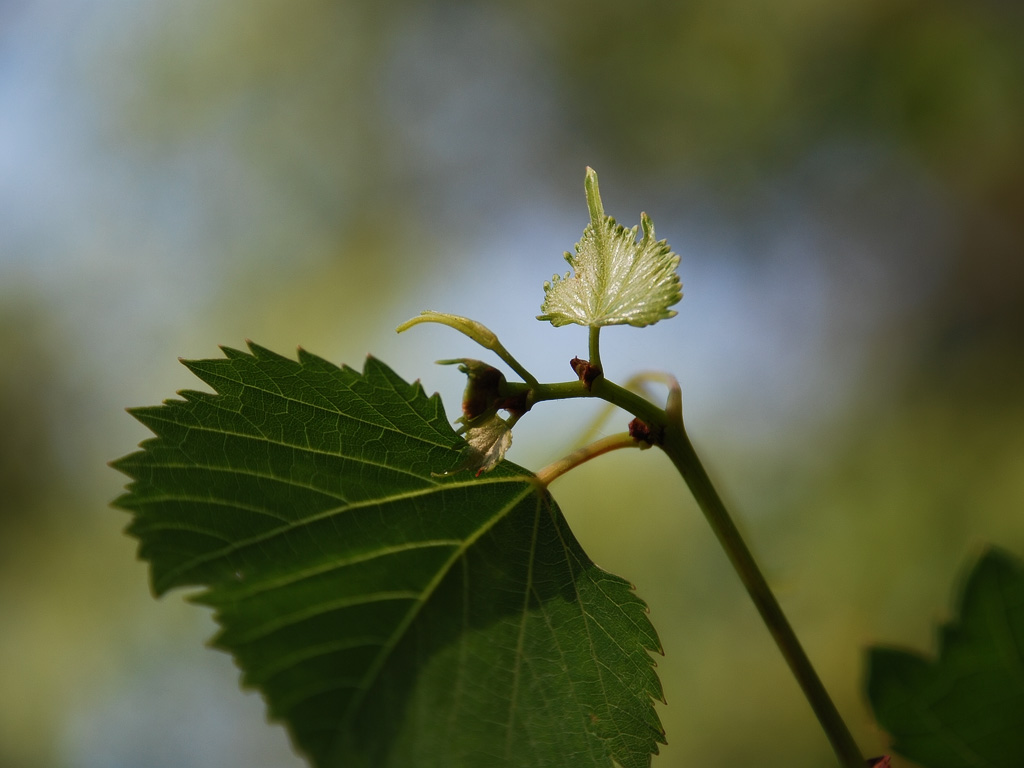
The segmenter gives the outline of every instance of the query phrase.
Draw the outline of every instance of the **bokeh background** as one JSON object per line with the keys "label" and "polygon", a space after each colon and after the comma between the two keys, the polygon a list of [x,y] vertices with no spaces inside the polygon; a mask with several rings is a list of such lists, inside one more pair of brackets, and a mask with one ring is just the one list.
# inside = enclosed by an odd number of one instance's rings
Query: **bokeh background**
{"label": "bokeh background", "polygon": [[[124,480],[105,465],[147,436],[122,408],[155,403],[194,382],[176,357],[210,357],[249,338],[286,354],[298,345],[357,367],[369,351],[443,395],[454,417],[463,382],[432,360],[480,354],[452,330],[422,326],[396,337],[393,326],[426,308],[473,316],[491,327],[542,380],[569,379],[568,358],[586,351],[586,331],[537,323],[542,287],[586,225],[584,166],[599,170],[606,210],[631,226],[644,209],[680,255],[685,296],[676,318],[645,330],[612,327],[603,335],[606,369],[617,381],[650,367],[679,375],[689,431],[866,753],[886,750],[861,695],[864,647],[878,641],[929,649],[965,567],[990,541],[1024,554],[1024,6],[1010,0],[633,0],[541,2],[200,0],[8,0],[0,3],[0,766],[16,768],[299,767],[282,728],[265,724],[260,697],[240,691],[231,658],[202,646],[215,629],[208,613],[175,596],[154,602],[121,513],[107,507]],[[636,583],[662,636],[668,744],[654,766],[809,766],[833,765],[823,736],[697,510],[666,460],[654,452],[605,457],[561,480],[552,489],[594,560]],[[537,468],[565,452],[596,411],[576,402],[525,418],[509,458]]]}

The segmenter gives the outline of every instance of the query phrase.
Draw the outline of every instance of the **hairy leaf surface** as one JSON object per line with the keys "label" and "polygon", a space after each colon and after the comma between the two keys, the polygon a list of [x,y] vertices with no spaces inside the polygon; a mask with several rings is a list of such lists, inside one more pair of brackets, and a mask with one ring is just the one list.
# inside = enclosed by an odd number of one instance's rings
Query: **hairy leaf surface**
{"label": "hairy leaf surface", "polygon": [[916,653],[887,648],[873,648],[870,653],[867,686],[869,698],[879,723],[894,737],[893,749],[927,768],[1018,768],[1024,765],[1024,565],[1007,552],[992,550],[979,561],[967,579],[956,620],[942,628],[938,660],[932,661]]}
{"label": "hairy leaf surface", "polygon": [[545,296],[538,319],[550,321],[555,327],[573,323],[593,327],[624,324],[642,327],[677,314],[668,308],[682,300],[681,284],[676,270],[680,260],[665,241],[656,239],[653,224],[646,214],[641,214],[642,238],[637,242],[637,227],[627,229],[605,214],[600,198],[596,173],[587,168],[586,191],[591,220],[573,254],[566,252],[565,257],[575,274],[556,275],[544,285]]}
{"label": "hairy leaf surface", "polygon": [[263,691],[272,717],[286,722],[296,744],[317,767],[495,766],[647,766],[664,736],[652,702],[662,696],[649,651],[661,650],[644,605],[627,582],[596,567],[583,552],[550,495],[527,470],[505,461],[480,479],[467,472],[442,475],[459,464],[467,447],[448,424],[440,401],[370,357],[362,374],[301,351],[297,362],[250,344],[251,353],[224,348],[225,358],[184,363],[216,393],[185,391],[162,405],[130,411],[157,435],[113,465],[134,480],[115,504],[134,514],[128,532],[139,540],[140,557],[150,562],[153,590],[159,595],[174,587],[202,586],[193,600],[212,607],[222,628],[214,643],[233,654],[244,674],[243,683]]}

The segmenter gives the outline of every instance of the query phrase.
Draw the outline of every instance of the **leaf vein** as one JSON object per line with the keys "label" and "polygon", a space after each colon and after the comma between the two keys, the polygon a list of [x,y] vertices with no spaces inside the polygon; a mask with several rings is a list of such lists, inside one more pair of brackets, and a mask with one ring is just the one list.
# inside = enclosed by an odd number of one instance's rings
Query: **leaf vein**
{"label": "leaf vein", "polygon": [[457,539],[433,539],[412,541],[402,544],[370,550],[342,560],[333,560],[318,567],[291,572],[277,579],[257,582],[249,589],[235,591],[231,593],[233,599],[246,599],[281,588],[294,585],[308,579],[321,575],[377,559],[420,549],[457,546],[462,541]]}
{"label": "leaf vein", "polygon": [[[536,491],[536,487],[531,478],[515,478],[524,484],[523,490],[503,506],[490,518],[482,523],[461,545],[438,571],[436,575],[425,587],[420,597],[398,625],[377,657],[366,671],[362,691],[368,690],[383,668],[385,663],[405,633],[453,565],[464,555],[468,548],[520,503],[528,494]],[[362,696],[356,696],[343,717],[344,726],[348,726],[362,702]]]}
{"label": "leaf vein", "polygon": [[303,610],[280,616],[271,621],[266,622],[234,637],[232,642],[240,646],[248,644],[261,639],[275,632],[295,625],[303,621],[338,610],[371,603],[408,600],[417,600],[421,594],[414,590],[394,590],[366,594],[313,604]]}

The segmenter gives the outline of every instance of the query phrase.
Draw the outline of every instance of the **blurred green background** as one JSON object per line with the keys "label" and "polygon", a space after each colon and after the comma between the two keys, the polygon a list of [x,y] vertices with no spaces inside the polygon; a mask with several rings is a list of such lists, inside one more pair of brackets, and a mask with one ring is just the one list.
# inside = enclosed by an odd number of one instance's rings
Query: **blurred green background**
{"label": "blurred green background", "polygon": [[[569,357],[586,352],[586,331],[536,323],[542,288],[585,227],[584,166],[599,170],[606,211],[632,226],[644,209],[680,255],[685,296],[676,318],[649,329],[611,328],[604,335],[606,371],[617,381],[650,367],[679,375],[690,434],[737,515],[808,650],[868,754],[886,750],[860,694],[864,645],[881,641],[930,648],[966,563],[989,541],[1024,554],[1024,6],[1009,0],[771,0],[496,2],[9,0],[0,3],[0,767],[299,767],[281,727],[266,727],[259,696],[240,692],[230,658],[202,647],[214,628],[208,613],[175,596],[155,603],[119,512],[107,507],[124,480],[104,465],[147,436],[122,408],[155,403],[194,383],[176,357],[210,357],[249,338],[286,354],[297,345],[356,367],[370,350],[458,410],[460,375],[431,361],[480,353],[449,329],[420,327],[398,338],[392,328],[425,307],[472,316],[487,324],[543,380],[570,378]],[[602,458],[558,482],[552,489],[594,560],[636,582],[666,647],[659,665],[669,705],[659,708],[670,739],[654,766],[830,766],[829,746],[685,489],[664,458],[651,452]],[[562,454],[595,411],[575,402],[524,419],[509,458],[535,469]]]}

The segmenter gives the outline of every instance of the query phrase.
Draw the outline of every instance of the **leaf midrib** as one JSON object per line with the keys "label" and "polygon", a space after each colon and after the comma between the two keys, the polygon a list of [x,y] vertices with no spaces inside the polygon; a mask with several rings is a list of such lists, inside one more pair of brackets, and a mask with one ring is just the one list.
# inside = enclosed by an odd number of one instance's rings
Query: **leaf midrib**
{"label": "leaf midrib", "polygon": [[[469,548],[527,497],[531,493],[536,493],[538,489],[532,477],[519,477],[498,480],[494,482],[518,482],[523,484],[523,490],[509,501],[462,542],[461,546],[455,549],[447,561],[440,567],[432,580],[424,587],[420,599],[416,601],[382,647],[381,651],[369,666],[357,693],[350,702],[342,718],[342,732],[349,728],[365,697],[387,662],[389,657],[436,590],[453,567],[465,554]],[[478,484],[480,480],[474,480],[471,484]]]}

